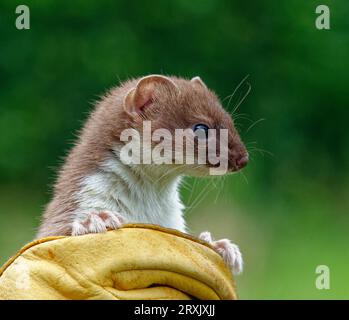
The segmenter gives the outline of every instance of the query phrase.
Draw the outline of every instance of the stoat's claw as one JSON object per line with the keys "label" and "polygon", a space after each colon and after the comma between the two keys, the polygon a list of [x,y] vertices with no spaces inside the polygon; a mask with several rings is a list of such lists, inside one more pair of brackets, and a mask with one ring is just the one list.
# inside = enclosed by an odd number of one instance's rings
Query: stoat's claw
{"label": "stoat's claw", "polygon": [[227,239],[223,239],[215,241],[213,241],[212,237],[210,232],[207,231],[200,233],[199,238],[207,242],[212,245],[215,249],[222,257],[225,262],[232,270],[234,274],[240,274],[243,269],[243,261],[241,253],[238,246]]}
{"label": "stoat's claw", "polygon": [[99,233],[107,231],[109,229],[117,229],[121,227],[124,222],[123,217],[119,213],[115,213],[107,211],[102,211],[98,212],[91,212],[86,215],[82,219],[77,217],[74,221],[72,225],[72,236],[74,236],[91,233]]}
{"label": "stoat's claw", "polygon": [[205,231],[201,233],[200,232],[199,239],[200,239],[209,243],[212,244],[213,240],[210,232],[209,231]]}

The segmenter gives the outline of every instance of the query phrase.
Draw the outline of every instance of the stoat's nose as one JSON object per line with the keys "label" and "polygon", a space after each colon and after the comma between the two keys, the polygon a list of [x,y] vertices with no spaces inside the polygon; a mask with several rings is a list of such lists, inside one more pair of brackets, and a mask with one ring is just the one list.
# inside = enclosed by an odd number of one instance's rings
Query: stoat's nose
{"label": "stoat's nose", "polygon": [[236,159],[235,164],[236,164],[236,168],[239,170],[245,167],[247,164],[249,160],[249,158],[248,154],[243,154],[245,155],[242,155]]}

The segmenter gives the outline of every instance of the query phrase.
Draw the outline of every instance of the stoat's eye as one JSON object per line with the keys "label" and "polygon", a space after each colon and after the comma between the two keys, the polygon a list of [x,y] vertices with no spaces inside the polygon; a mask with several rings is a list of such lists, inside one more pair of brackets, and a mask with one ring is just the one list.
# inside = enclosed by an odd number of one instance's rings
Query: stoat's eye
{"label": "stoat's eye", "polygon": [[209,127],[207,125],[203,124],[196,124],[193,126],[193,130],[195,134],[195,136],[196,136],[200,139],[207,139],[208,135],[208,133]]}

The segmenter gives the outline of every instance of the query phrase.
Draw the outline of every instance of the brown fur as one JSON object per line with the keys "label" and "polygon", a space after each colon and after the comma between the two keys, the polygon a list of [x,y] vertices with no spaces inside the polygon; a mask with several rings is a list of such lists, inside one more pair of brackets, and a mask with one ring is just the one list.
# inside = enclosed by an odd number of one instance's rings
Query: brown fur
{"label": "brown fur", "polygon": [[204,84],[199,81],[191,81],[175,77],[168,77],[179,89],[175,91],[164,83],[160,83],[155,87],[150,106],[146,106],[141,115],[133,115],[126,112],[124,108],[124,99],[131,90],[135,88],[140,79],[136,79],[125,82],[120,86],[112,89],[97,105],[85,125],[76,144],[71,151],[59,173],[58,179],[54,187],[54,195],[52,200],[47,206],[37,237],[41,237],[53,235],[71,235],[71,224],[74,218],[74,211],[78,205],[78,200],[75,195],[83,178],[97,170],[103,160],[110,156],[112,148],[116,143],[120,143],[119,138],[122,130],[132,127],[141,130],[143,120],[148,119],[152,121],[152,130],[159,128],[165,128],[173,132],[178,128],[190,128],[197,123],[207,124],[211,128],[225,128],[229,130],[229,165],[232,169],[237,155],[246,154],[245,148],[241,142],[238,134],[234,127],[231,117],[222,107],[218,99],[214,93],[206,88]]}

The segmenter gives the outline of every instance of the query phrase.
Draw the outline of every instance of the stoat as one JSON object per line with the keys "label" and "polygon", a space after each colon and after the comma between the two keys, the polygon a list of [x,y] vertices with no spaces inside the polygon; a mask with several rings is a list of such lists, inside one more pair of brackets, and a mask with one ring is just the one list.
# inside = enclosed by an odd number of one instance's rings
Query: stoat
{"label": "stoat", "polygon": [[[77,236],[82,234],[104,232],[108,229],[117,229],[125,223],[150,223],[186,232],[186,226],[183,214],[185,208],[178,193],[182,176],[209,176],[211,171],[226,161],[226,173],[238,171],[248,163],[248,154],[243,144],[230,116],[223,108],[218,98],[204,83],[199,77],[188,80],[172,76],[152,75],[145,77],[129,80],[110,90],[96,106],[84,126],[75,145],[69,153],[56,181],[53,198],[47,207],[36,238],[60,235],[68,235]],[[151,125],[150,134],[159,133],[163,129],[174,137],[179,128],[190,134],[186,138],[194,149],[194,161],[179,163],[176,158],[178,151],[174,143],[158,136],[157,141],[145,141],[144,123]],[[136,155],[137,163],[124,161],[122,156],[125,146],[131,142],[124,138],[126,130],[138,134],[141,149],[149,155],[160,142],[171,151],[160,157],[161,152],[157,152],[158,160],[147,157],[147,161]],[[226,239],[213,241],[209,232],[204,232],[199,236],[212,244],[237,274],[242,268],[242,259],[238,247]],[[221,158],[213,164],[208,161],[200,163],[197,153],[201,145],[207,146],[211,140],[216,142],[213,153],[218,157],[223,150],[218,141],[222,130],[226,131],[226,156]],[[217,134],[213,138],[207,134],[212,129],[216,129]],[[208,157],[209,150],[203,154]],[[189,154],[183,149],[185,156]]]}

